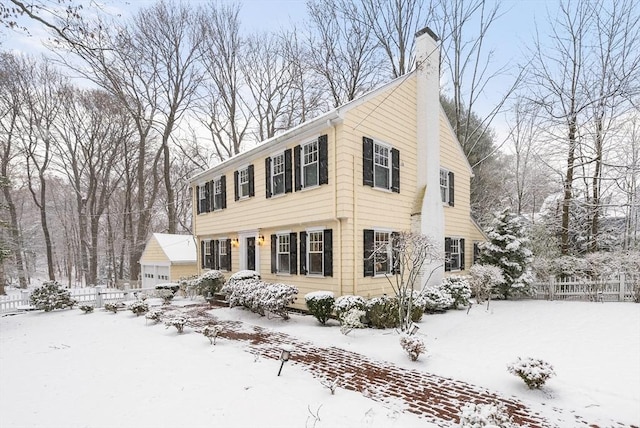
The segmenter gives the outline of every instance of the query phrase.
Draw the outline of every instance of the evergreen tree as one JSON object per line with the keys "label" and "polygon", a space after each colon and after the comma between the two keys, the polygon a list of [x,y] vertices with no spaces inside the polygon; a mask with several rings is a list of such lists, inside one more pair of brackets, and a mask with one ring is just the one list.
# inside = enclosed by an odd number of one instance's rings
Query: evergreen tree
{"label": "evergreen tree", "polygon": [[505,281],[497,286],[493,291],[499,294],[505,299],[515,294],[530,294],[533,278],[530,267],[533,258],[529,245],[529,239],[525,233],[525,228],[521,218],[508,209],[504,209],[495,216],[487,232],[490,241],[481,244],[480,263],[484,265],[493,265],[499,267],[502,271]]}

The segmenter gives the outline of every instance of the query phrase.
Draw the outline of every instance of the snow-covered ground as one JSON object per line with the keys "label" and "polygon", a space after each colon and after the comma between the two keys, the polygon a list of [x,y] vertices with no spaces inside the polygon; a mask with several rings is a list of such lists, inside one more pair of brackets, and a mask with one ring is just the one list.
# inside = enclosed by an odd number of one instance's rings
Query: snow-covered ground
{"label": "snow-covered ground", "polygon": [[[356,392],[339,389],[334,396],[309,373],[294,363],[287,363],[280,377],[276,376],[280,362],[258,357],[248,351],[248,343],[219,339],[213,347],[206,338],[188,327],[181,336],[172,328],[149,324],[129,311],[114,314],[99,310],[87,315],[76,309],[49,313],[33,312],[0,318],[0,424],[1,428],[56,427],[312,427],[435,427],[397,404],[373,401]],[[293,315],[290,320],[266,319],[240,309],[213,309],[216,318],[260,325],[323,346],[335,346],[395,364],[465,381],[518,399],[558,423],[558,408],[601,426],[640,425],[640,305],[631,303],[605,303],[522,301],[492,302],[489,311],[481,306],[424,317],[417,334],[424,339],[428,352],[412,363],[398,344],[398,334],[392,330],[355,330],[345,337],[335,323],[322,328],[312,316]],[[540,357],[553,365],[557,374],[540,391],[528,390],[521,380],[507,372],[505,365],[520,356]],[[190,301],[178,299],[175,304],[186,304]]]}

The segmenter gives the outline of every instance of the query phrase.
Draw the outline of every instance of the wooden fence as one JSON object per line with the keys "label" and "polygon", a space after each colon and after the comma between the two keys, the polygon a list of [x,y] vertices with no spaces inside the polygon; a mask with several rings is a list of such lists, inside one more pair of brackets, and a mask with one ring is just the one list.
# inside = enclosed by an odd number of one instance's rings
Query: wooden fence
{"label": "wooden fence", "polygon": [[639,292],[637,288],[640,284],[640,274],[637,276],[626,276],[624,273],[605,280],[592,280],[571,277],[565,278],[552,278],[548,281],[535,283],[536,293],[533,297],[537,299],[558,300],[612,301],[636,301]]}
{"label": "wooden fence", "polygon": [[[140,293],[146,293],[151,296],[156,290],[155,288],[146,288],[118,290],[119,289],[107,289],[100,287],[91,287],[89,288],[75,288],[69,289],[72,298],[76,300],[79,304],[90,304],[97,308],[102,308],[105,303],[135,300]],[[12,313],[35,309],[31,306],[30,299],[30,290],[20,290],[17,294],[0,298],[0,314]]]}

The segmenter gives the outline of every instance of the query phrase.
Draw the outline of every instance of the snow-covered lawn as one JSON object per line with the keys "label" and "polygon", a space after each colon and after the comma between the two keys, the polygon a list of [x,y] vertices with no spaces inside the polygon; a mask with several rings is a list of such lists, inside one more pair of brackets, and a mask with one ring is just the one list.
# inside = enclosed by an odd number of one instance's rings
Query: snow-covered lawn
{"label": "snow-covered lawn", "polygon": [[[281,363],[251,354],[247,343],[220,338],[213,347],[205,337],[187,326],[183,335],[161,324],[153,325],[127,311],[114,314],[101,310],[86,315],[77,309],[49,313],[33,312],[0,318],[0,427],[5,428],[42,427],[271,427],[435,427],[412,413],[403,412],[400,403],[373,401],[356,392],[339,389],[334,396],[296,362],[287,362],[280,377],[276,376]],[[423,317],[417,334],[424,339],[428,351],[413,363],[398,344],[398,334],[391,330],[355,330],[345,337],[334,322],[322,328],[312,316],[293,315],[289,321],[263,318],[239,309],[215,309],[210,312],[218,318],[259,325],[323,346],[336,346],[395,364],[461,380],[495,391],[506,397],[515,397],[561,427],[574,413],[599,426],[640,425],[640,305],[631,303],[603,303],[527,301],[492,302],[489,312],[481,306]],[[508,373],[506,365],[519,357],[536,357],[553,364],[556,374],[541,391],[529,390],[520,379]],[[188,304],[187,300],[177,299],[174,304]]]}

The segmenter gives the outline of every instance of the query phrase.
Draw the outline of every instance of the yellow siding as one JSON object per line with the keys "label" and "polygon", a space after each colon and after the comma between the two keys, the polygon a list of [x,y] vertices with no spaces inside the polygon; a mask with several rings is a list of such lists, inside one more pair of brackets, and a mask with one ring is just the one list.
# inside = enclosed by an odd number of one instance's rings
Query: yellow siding
{"label": "yellow siding", "polygon": [[195,262],[190,264],[172,264],[170,268],[170,282],[178,282],[182,278],[188,278],[197,275],[198,271],[197,265]]}
{"label": "yellow siding", "polygon": [[168,258],[162,249],[155,237],[151,237],[147,243],[147,244],[140,259],[140,263],[157,262],[169,262]]}

